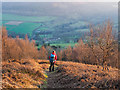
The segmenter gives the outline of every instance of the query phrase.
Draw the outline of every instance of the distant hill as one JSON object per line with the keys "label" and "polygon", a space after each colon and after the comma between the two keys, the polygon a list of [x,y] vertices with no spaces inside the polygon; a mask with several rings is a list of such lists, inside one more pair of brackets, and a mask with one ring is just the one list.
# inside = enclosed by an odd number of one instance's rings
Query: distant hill
{"label": "distant hill", "polygon": [[49,3],[37,2],[3,2],[2,5],[2,24],[7,28],[9,36],[13,37],[15,38],[18,34],[20,38],[24,38],[25,34],[27,34],[30,40],[34,39],[37,43],[41,44],[41,45],[45,43],[55,44],[68,43],[66,44],[73,43],[73,44],[76,43],[79,39],[80,38],[84,38],[85,34],[89,31],[89,25],[91,24],[96,25],[101,23],[106,20],[110,19],[113,23],[116,30],[118,29],[117,12],[117,4],[112,2],[110,3],[61,3],[47,2]]}

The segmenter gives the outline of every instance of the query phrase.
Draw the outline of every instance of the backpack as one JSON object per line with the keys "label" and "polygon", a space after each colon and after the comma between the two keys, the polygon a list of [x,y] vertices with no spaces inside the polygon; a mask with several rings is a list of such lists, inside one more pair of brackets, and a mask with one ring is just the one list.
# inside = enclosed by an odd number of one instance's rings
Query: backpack
{"label": "backpack", "polygon": [[53,62],[55,59],[55,55],[51,54],[50,57],[50,62]]}

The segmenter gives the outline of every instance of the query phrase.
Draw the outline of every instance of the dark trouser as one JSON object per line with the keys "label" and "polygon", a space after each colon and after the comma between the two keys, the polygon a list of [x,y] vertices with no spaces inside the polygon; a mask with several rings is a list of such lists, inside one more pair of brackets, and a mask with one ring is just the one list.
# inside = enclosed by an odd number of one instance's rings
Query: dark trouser
{"label": "dark trouser", "polygon": [[53,72],[54,70],[54,64],[55,63],[51,62],[50,63],[49,71],[51,71],[51,68]]}

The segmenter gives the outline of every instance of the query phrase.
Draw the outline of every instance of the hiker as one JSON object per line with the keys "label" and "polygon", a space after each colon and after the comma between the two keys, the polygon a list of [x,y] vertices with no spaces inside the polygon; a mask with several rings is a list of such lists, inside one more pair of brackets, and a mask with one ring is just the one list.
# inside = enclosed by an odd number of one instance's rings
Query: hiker
{"label": "hiker", "polygon": [[54,50],[53,51],[52,53],[49,57],[50,63],[49,72],[51,72],[51,68],[53,72],[54,70],[54,64],[56,63],[57,57],[57,56]]}

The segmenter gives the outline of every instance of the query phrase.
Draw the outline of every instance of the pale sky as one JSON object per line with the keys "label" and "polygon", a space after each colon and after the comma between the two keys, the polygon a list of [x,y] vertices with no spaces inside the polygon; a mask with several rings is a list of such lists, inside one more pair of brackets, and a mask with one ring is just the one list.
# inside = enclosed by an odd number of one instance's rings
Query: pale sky
{"label": "pale sky", "polygon": [[0,1],[5,2],[119,2],[120,0],[0,0]]}

